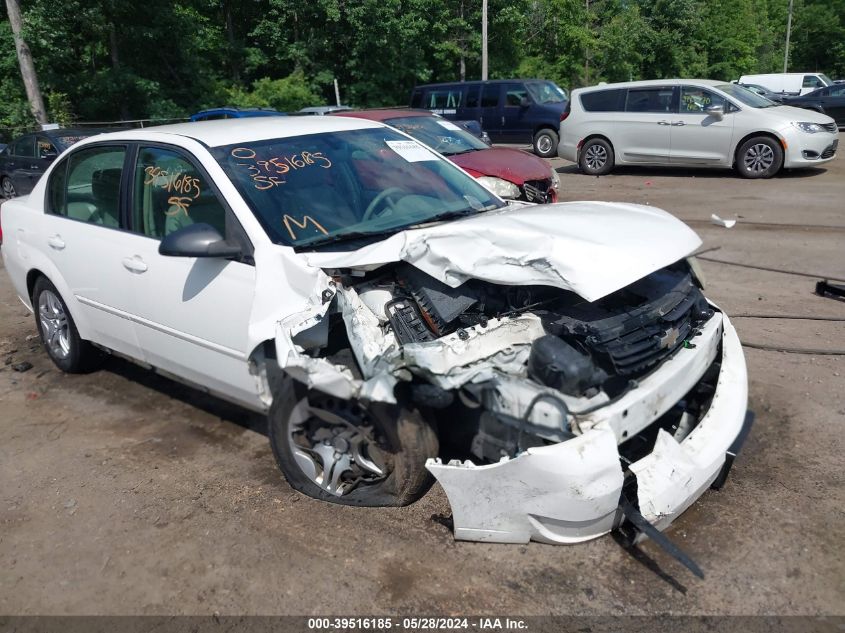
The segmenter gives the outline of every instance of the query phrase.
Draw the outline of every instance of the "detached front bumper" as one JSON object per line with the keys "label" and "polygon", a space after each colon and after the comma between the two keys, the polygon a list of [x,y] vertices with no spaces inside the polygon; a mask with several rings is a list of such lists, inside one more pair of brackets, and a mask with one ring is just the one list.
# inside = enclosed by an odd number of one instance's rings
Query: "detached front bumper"
{"label": "detached front bumper", "polygon": [[[497,464],[477,466],[468,461],[445,464],[431,459],[426,466],[443,486],[452,507],[456,539],[520,544],[532,540],[549,543],[576,543],[601,536],[619,525],[623,519],[619,506],[624,476],[619,456],[617,432],[612,421],[601,421],[581,435],[555,445],[529,449],[512,459],[505,458]],[[664,529],[726,472],[726,456],[743,430],[747,407],[747,372],[741,344],[727,317],[721,316],[721,365],[714,397],[695,429],[679,443],[666,431],[660,429],[652,452],[628,467],[637,480],[636,501],[642,515],[659,530]],[[668,381],[662,388],[645,389],[656,418],[679,399],[678,396],[667,405],[660,399],[679,389]],[[675,380],[680,384],[694,370],[696,383],[704,372],[700,358],[689,355],[676,361],[688,363],[684,371],[675,371]],[[639,397],[637,388],[627,395],[633,407]]]}

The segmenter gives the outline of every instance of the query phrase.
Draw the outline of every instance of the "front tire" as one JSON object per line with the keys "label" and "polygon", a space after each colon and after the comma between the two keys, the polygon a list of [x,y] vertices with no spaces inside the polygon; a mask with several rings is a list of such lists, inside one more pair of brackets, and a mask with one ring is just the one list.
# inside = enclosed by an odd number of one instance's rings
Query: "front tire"
{"label": "front tire", "polygon": [[585,174],[599,176],[605,175],[611,172],[614,166],[615,157],[612,145],[604,139],[600,138],[593,138],[584,143],[580,151],[578,158],[579,169]]}
{"label": "front tire", "polygon": [[533,143],[534,152],[539,156],[545,158],[549,158],[556,157],[559,140],[558,134],[552,129],[545,128],[541,130],[534,136]]}
{"label": "front tire", "polygon": [[780,171],[784,159],[783,150],[780,143],[769,137],[754,137],[743,143],[737,151],[736,160],[736,169],[742,177],[751,179],[770,178]]}
{"label": "front tire", "polygon": [[87,341],[81,339],[72,317],[64,301],[55,286],[45,277],[40,277],[35,283],[32,299],[37,329],[46,352],[55,365],[65,373],[85,373],[94,368],[101,354]]}
{"label": "front tire", "polygon": [[269,414],[269,439],[277,463],[290,485],[298,491],[310,497],[337,504],[375,507],[382,506],[404,506],[422,497],[434,480],[425,468],[426,459],[437,456],[438,443],[435,431],[416,410],[400,404],[371,403],[365,408],[360,402],[344,400],[312,390],[286,376],[279,375],[273,386],[273,402]]}

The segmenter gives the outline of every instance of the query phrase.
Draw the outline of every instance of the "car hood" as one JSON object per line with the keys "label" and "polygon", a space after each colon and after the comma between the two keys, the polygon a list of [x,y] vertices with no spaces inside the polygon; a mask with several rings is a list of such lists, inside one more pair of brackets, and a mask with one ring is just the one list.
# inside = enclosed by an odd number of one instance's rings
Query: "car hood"
{"label": "car hood", "polygon": [[590,301],[597,300],[689,255],[701,244],[701,240],[689,227],[662,210],[642,205],[603,202],[568,202],[548,205],[511,205],[504,209],[421,228],[405,230],[353,251],[322,251],[301,253],[311,265],[327,269],[342,268],[372,269],[391,262],[405,261],[452,287],[456,287],[471,278],[506,285],[546,285],[572,291]]}
{"label": "car hood", "polygon": [[781,116],[784,120],[790,122],[797,121],[825,124],[829,124],[835,120],[830,117],[814,110],[784,105],[766,109],[762,112],[769,112]]}
{"label": "car hood", "polygon": [[537,180],[545,180],[550,178],[550,166],[546,161],[534,155],[524,151],[510,148],[490,148],[446,157],[462,168],[486,176],[494,176],[508,181],[520,186],[526,181]]}

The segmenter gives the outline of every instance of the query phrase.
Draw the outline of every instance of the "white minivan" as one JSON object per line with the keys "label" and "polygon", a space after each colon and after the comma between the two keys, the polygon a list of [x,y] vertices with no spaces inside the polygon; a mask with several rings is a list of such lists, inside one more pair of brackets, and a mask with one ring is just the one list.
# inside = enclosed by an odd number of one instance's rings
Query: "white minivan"
{"label": "white minivan", "polygon": [[749,178],[770,178],[781,169],[817,166],[834,158],[838,145],[838,130],[834,119],[814,111],[777,104],[738,85],[708,80],[669,79],[611,84],[574,90],[569,104],[561,119],[558,152],[560,157],[577,163],[582,172],[591,175],[607,175],[616,165],[735,167],[741,176]]}
{"label": "white minivan", "polygon": [[802,95],[817,89],[831,85],[834,82],[823,73],[771,73],[767,74],[744,75],[739,79],[738,84],[754,84],[759,85],[773,92],[788,95]]}

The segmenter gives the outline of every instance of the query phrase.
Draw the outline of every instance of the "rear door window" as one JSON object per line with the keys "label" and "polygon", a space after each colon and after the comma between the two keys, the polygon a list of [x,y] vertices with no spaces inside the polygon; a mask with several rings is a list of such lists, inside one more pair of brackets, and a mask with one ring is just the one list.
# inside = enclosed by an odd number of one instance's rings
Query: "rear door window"
{"label": "rear door window", "polygon": [[647,88],[629,89],[627,93],[626,106],[626,112],[637,112],[670,113],[677,112],[677,107],[674,96],[675,92],[674,87],[655,87],[653,88]]}
{"label": "rear door window", "polygon": [[605,112],[620,111],[624,110],[625,89],[613,89],[586,93],[581,95],[581,102],[584,110],[590,112]]}
{"label": "rear door window", "polygon": [[120,226],[120,184],[126,152],[125,146],[97,146],[86,148],[74,153],[52,172],[48,186],[48,212],[54,214],[85,222],[116,228]]}
{"label": "rear door window", "polygon": [[20,139],[14,144],[12,152],[13,155],[21,157],[35,157],[35,140],[34,136],[27,136]]}

